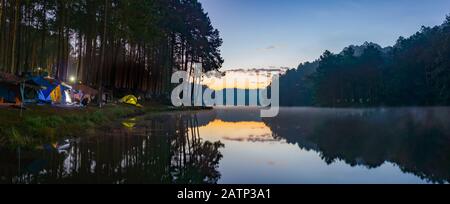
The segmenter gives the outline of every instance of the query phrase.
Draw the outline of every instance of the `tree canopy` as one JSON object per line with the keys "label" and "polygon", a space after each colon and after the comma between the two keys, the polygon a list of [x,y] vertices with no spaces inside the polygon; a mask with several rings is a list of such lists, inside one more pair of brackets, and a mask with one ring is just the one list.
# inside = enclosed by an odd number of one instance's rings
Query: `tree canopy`
{"label": "tree canopy", "polygon": [[[385,48],[373,43],[366,43],[361,46],[349,46],[337,55],[326,50],[317,62],[301,64],[298,69],[289,71],[286,75],[282,76],[280,84],[281,90],[281,101],[283,105],[292,106],[307,106],[311,105],[336,107],[349,106],[374,106],[387,105],[391,106],[416,105],[422,106],[433,105],[450,105],[450,15],[442,25],[433,27],[423,27],[420,31],[408,38],[400,37],[394,46]],[[289,96],[289,99],[282,96]]]}

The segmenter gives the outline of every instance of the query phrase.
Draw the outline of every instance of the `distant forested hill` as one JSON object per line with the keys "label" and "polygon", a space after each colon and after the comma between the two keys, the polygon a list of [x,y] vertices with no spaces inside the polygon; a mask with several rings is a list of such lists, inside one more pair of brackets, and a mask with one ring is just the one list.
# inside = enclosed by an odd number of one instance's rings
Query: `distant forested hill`
{"label": "distant forested hill", "polygon": [[315,62],[302,64],[295,70],[291,70],[281,77],[280,88],[281,104],[285,106],[328,106],[337,107],[360,106],[377,106],[381,105],[394,106],[405,106],[450,105],[450,15],[442,25],[433,27],[422,27],[420,31],[408,38],[400,37],[394,46],[385,48],[373,43],[366,43],[360,46],[349,46],[340,53],[336,54],[327,51]]}

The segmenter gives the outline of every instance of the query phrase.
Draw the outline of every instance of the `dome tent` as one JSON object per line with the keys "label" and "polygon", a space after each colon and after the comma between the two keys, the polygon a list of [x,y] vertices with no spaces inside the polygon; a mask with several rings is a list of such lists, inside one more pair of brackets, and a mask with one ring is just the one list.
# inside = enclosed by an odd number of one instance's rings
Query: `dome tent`
{"label": "dome tent", "polygon": [[122,103],[135,106],[137,107],[141,107],[143,106],[138,103],[138,98],[136,96],[132,95],[128,95],[119,100],[120,103]]}
{"label": "dome tent", "polygon": [[38,99],[39,101],[47,103],[64,104],[72,103],[72,100],[69,93],[72,88],[72,87],[66,84],[55,79],[49,78],[45,78],[41,76],[36,76],[38,77],[32,77],[31,80],[32,81],[36,84],[40,86],[41,86],[41,88],[38,92]]}

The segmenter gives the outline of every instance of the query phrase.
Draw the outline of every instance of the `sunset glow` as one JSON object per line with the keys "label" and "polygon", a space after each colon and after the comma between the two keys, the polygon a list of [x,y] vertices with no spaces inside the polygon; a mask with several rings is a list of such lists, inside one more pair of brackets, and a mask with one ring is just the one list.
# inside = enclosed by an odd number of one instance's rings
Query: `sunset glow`
{"label": "sunset glow", "polygon": [[224,76],[206,76],[203,80],[203,84],[214,90],[218,90],[235,88],[242,89],[263,89],[270,85],[272,81],[272,77],[277,74],[283,74],[287,68],[282,69],[261,69],[239,70],[234,70],[226,71]]}

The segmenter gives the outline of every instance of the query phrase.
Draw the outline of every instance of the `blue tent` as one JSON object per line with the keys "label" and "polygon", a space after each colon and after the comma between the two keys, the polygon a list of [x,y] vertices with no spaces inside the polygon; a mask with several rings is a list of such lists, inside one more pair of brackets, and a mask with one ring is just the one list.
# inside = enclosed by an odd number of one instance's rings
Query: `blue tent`
{"label": "blue tent", "polygon": [[16,100],[16,98],[21,98],[20,96],[20,92],[19,85],[14,84],[10,83],[0,82],[0,98],[1,98],[6,102],[15,102]]}
{"label": "blue tent", "polygon": [[36,84],[40,86],[48,87],[49,88],[56,87],[57,84],[53,83],[41,76],[35,76],[37,77],[32,77],[30,80]]}
{"label": "blue tent", "polygon": [[53,90],[55,89],[57,85],[52,83],[41,76],[35,76],[37,77],[33,77],[29,80],[31,81],[35,84],[41,87],[43,87],[39,90],[38,91],[38,100],[42,102],[51,102],[51,98],[50,95],[52,91]]}
{"label": "blue tent", "polygon": [[55,89],[59,88],[60,92],[62,92],[58,94],[61,96],[62,101],[57,101],[60,102],[64,102],[68,101],[66,91],[71,89],[72,88],[54,79],[47,79],[41,76],[36,76],[38,77],[33,77],[32,76],[31,81],[35,84],[42,87],[38,92],[38,100],[42,102],[49,103],[54,102],[56,101],[52,101],[52,97],[51,96]]}
{"label": "blue tent", "polygon": [[45,95],[43,92],[46,90],[39,90],[38,93],[38,100],[42,102],[51,102],[51,99],[50,94]]}
{"label": "blue tent", "polygon": [[12,74],[4,73],[5,72],[0,72],[0,101],[7,102],[16,102],[16,100],[21,98],[20,93],[20,85],[19,87],[20,82],[20,78]]}

